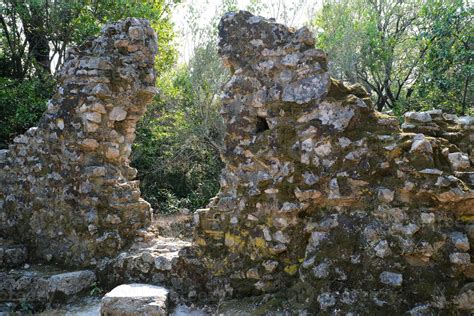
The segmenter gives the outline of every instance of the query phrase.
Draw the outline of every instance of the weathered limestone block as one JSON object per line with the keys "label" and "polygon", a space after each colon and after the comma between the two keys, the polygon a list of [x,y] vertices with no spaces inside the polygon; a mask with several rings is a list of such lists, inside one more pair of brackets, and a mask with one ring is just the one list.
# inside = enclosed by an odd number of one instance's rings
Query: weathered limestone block
{"label": "weathered limestone block", "polygon": [[95,263],[96,258],[115,255],[135,234],[136,230],[150,222],[150,205],[140,197],[138,182],[133,180],[137,171],[129,166],[129,158],[137,121],[144,113],[155,92],[155,73],[153,66],[157,48],[156,36],[148,21],[130,18],[123,21],[106,25],[103,29],[100,36],[68,51],[64,64],[59,73],[59,89],[48,103],[48,109],[37,126],[17,137],[7,151],[0,152],[0,237],[14,238],[23,242],[33,249],[32,254],[39,258],[75,266],[83,266]]}
{"label": "weathered limestone block", "polygon": [[4,302],[24,302],[32,305],[36,311],[46,307],[47,304],[56,303],[63,303],[76,298],[82,294],[88,294],[88,290],[92,287],[96,279],[94,272],[89,270],[85,270],[70,272],[65,272],[53,267],[43,266],[35,266],[25,269],[11,270],[7,272],[0,272],[0,300]]}
{"label": "weathered limestone block", "polygon": [[103,286],[111,287],[126,283],[134,283],[145,282],[150,284],[169,285],[175,277],[173,269],[178,257],[180,250],[191,245],[190,243],[174,238],[158,237],[134,243],[131,247],[122,250],[119,255],[111,259],[105,259],[98,262],[96,269],[99,281]]}
{"label": "weathered limestone block", "polygon": [[138,316],[142,315],[157,316],[163,316],[168,315],[168,301],[169,291],[162,287],[145,284],[124,284],[115,288],[110,292],[105,295],[101,302],[100,314],[104,316]]}
{"label": "weathered limestone block", "polygon": [[203,280],[211,295],[218,297],[276,292],[296,305],[309,307],[311,312],[374,314],[385,312],[402,314],[410,310],[437,313],[442,310],[467,309],[472,291],[463,288],[474,276],[474,266],[471,261],[474,215],[473,151],[474,121],[472,117],[459,118],[436,111],[407,114],[401,131],[397,118],[373,110],[369,96],[361,85],[350,86],[328,77],[326,53],[314,48],[313,35],[305,28],[293,30],[275,22],[241,11],[223,16],[219,28],[219,50],[225,65],[231,70],[232,76],[224,89],[221,112],[227,127],[223,159],[226,165],[222,175],[220,192],[207,208],[197,212],[194,248],[187,252],[196,256],[209,272]]}

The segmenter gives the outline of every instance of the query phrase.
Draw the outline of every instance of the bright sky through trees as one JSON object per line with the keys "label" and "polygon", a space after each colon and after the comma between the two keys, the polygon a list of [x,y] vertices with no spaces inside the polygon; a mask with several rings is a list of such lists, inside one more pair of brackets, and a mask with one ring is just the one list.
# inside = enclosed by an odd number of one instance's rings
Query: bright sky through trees
{"label": "bright sky through trees", "polygon": [[176,42],[178,46],[179,62],[187,62],[192,56],[195,44],[191,36],[189,21],[190,8],[193,7],[199,12],[199,25],[203,27],[210,24],[215,17],[220,14],[225,6],[233,5],[242,10],[255,11],[258,6],[261,12],[251,12],[269,18],[275,18],[278,22],[287,24],[296,27],[300,27],[309,23],[314,11],[322,6],[322,0],[311,1],[309,0],[272,0],[266,1],[263,8],[260,4],[254,5],[259,1],[245,0],[184,0],[174,9],[172,19],[175,25],[175,31],[177,35]]}

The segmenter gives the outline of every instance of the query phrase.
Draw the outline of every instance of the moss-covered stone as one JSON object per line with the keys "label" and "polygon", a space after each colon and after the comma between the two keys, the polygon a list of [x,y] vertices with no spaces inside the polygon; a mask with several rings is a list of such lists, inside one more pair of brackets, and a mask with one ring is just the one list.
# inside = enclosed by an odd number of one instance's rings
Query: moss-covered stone
{"label": "moss-covered stone", "polygon": [[[223,99],[224,117],[229,133],[226,139],[225,169],[220,193],[207,212],[202,213],[196,233],[200,256],[214,276],[218,270],[219,279],[211,279],[209,284],[215,296],[252,295],[256,293],[277,292],[272,298],[291,301],[295,308],[303,307],[323,315],[337,311],[363,314],[404,313],[425,303],[429,311],[449,310],[451,303],[470,273],[472,264],[465,261],[467,251],[453,248],[445,236],[451,232],[465,229],[463,225],[471,220],[468,208],[474,209],[473,183],[465,182],[456,168],[466,165],[466,157],[473,157],[472,144],[467,144],[465,139],[473,137],[474,120],[457,118],[432,112],[408,115],[401,131],[398,118],[373,110],[368,94],[361,85],[351,86],[331,78],[327,85],[322,72],[327,70],[326,58],[312,59],[311,55],[325,55],[313,47],[312,34],[305,28],[295,31],[269,20],[242,11],[225,15],[220,24],[220,53],[226,65],[235,71],[225,88],[227,97]],[[222,230],[229,253],[212,246],[213,239],[206,239],[206,244],[198,242],[208,234],[207,227],[212,224]],[[417,117],[425,117],[440,130],[460,132],[455,138],[444,138],[442,132],[422,134],[424,122],[417,121]],[[446,303],[442,307],[436,300],[441,285]],[[217,213],[226,213],[223,217],[214,218]],[[247,82],[259,82],[251,87]]]}

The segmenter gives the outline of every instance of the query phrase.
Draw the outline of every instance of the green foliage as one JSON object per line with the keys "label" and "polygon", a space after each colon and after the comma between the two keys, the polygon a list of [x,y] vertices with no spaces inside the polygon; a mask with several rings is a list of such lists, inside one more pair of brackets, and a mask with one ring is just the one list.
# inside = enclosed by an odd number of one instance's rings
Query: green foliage
{"label": "green foliage", "polygon": [[362,83],[372,94],[378,110],[392,110],[398,114],[411,110],[442,108],[450,112],[462,114],[468,112],[468,105],[472,98],[472,10],[464,0],[441,1],[437,0],[410,0],[406,1],[384,0],[326,0],[313,21],[317,36],[317,45],[328,52],[330,59],[330,70],[333,76],[347,81]]}
{"label": "green foliage", "polygon": [[[27,1],[13,0],[7,0],[0,6],[1,20],[1,40],[5,45],[5,50],[0,51],[0,59],[5,61],[7,57],[14,58],[16,64],[6,63],[10,67],[18,67],[16,74],[22,78],[32,70],[32,61],[40,62],[39,58],[47,60],[40,60],[46,71],[53,71],[52,60],[57,61],[55,70],[61,65],[64,59],[66,49],[72,45],[81,43],[91,36],[96,35],[105,23],[129,17],[148,18],[159,35],[158,39],[160,50],[157,66],[158,70],[164,69],[174,61],[176,53],[171,42],[174,36],[170,19],[171,8],[180,0],[61,0],[57,1],[45,0],[31,0]],[[43,51],[37,51],[36,47],[43,45]]]}
{"label": "green foliage", "polygon": [[96,296],[103,295],[104,291],[99,285],[97,282],[94,282],[91,287],[90,292],[89,290],[89,295],[94,296]]}
{"label": "green foliage", "polygon": [[141,190],[146,200],[150,202],[156,211],[162,213],[172,213],[184,208],[194,210],[207,204],[210,198],[216,194],[219,188],[218,179],[223,166],[219,154],[223,146],[224,125],[219,113],[218,97],[222,85],[228,78],[229,74],[223,67],[217,53],[217,25],[221,14],[233,6],[235,1],[227,1],[218,11],[209,25],[201,26],[198,21],[204,7],[190,6],[187,17],[190,27],[191,46],[193,50],[192,60],[164,73],[156,80],[160,94],[149,108],[137,131],[137,138],[132,155],[132,163],[139,170],[138,177],[141,181]]}
{"label": "green foliage", "polygon": [[171,8],[176,4],[180,2],[179,0],[145,0],[104,0],[100,1],[94,0],[77,0],[73,1],[65,1],[68,3],[75,3],[79,8],[75,18],[70,23],[74,25],[72,37],[74,43],[80,43],[89,37],[98,33],[103,24],[109,21],[116,21],[128,17],[148,18],[158,35],[158,47],[160,47],[155,63],[156,70],[160,72],[173,64],[176,58],[176,52],[172,44],[174,37],[173,25],[170,21]]}
{"label": "green foliage", "polygon": [[431,44],[420,67],[420,76],[415,86],[413,102],[416,109],[428,109],[434,107],[453,113],[474,114],[474,110],[472,106],[474,89],[473,75],[474,71],[473,58],[474,60],[473,42],[474,26],[472,17],[474,9],[463,4],[461,0],[453,1],[430,1],[430,5],[423,8],[423,18],[435,21],[430,28],[423,34],[423,38],[431,39]]}
{"label": "green foliage", "polygon": [[353,20],[352,9],[347,2],[342,2],[330,4],[326,3],[321,11],[319,11],[315,17],[314,25],[316,26],[316,32],[318,41],[317,46],[325,51],[328,55],[330,59],[330,69],[332,76],[348,81],[353,83],[357,81],[356,74],[356,64],[358,53],[358,43],[362,40],[359,35],[362,33],[359,29],[360,28]]}
{"label": "green foliage", "polygon": [[[148,18],[158,34],[159,50],[155,66],[160,75],[156,83],[160,91],[137,128],[137,135],[132,154],[132,165],[137,168],[143,194],[157,212],[172,213],[184,208],[195,209],[204,206],[219,189],[218,178],[223,165],[218,154],[223,148],[224,125],[219,114],[218,98],[222,85],[230,78],[217,53],[217,26],[222,13],[238,9],[236,0],[223,0],[209,24],[203,26],[200,19],[207,9],[207,0],[187,4],[187,24],[190,30],[185,30],[186,46],[192,48],[192,57],[181,65],[174,66],[177,56],[173,40],[175,35],[170,18],[173,6],[180,0],[4,0],[0,6],[0,147],[6,147],[14,136],[35,125],[54,89],[54,74],[63,61],[67,48],[97,34],[104,23],[130,16]],[[389,109],[399,114],[412,109],[442,108],[453,113],[472,113],[473,84],[472,51],[472,8],[464,0],[325,0],[322,7],[313,20],[318,46],[329,54],[331,75],[354,83],[359,81],[371,91],[378,110]],[[269,1],[251,0],[247,8],[258,14],[268,13],[286,24],[296,24],[306,4],[305,0],[273,0]]]}
{"label": "green foliage", "polygon": [[[193,92],[191,82],[193,74],[183,67],[165,74],[158,80],[161,92],[149,109],[137,130],[137,137],[132,154],[132,163],[139,171],[138,177],[141,181],[141,189],[146,200],[150,202],[156,211],[162,213],[172,213],[184,208],[193,210],[203,206],[218,190],[218,177],[223,166],[219,158],[219,150],[215,145],[222,136],[216,128],[208,124],[216,123],[203,119],[204,109],[198,104],[197,96]],[[209,82],[203,81],[202,86],[206,87]]]}
{"label": "green foliage", "polygon": [[50,96],[54,88],[54,82],[50,77],[46,77],[45,80],[37,79],[33,79],[26,81],[19,81],[6,78],[0,76],[0,116],[1,120],[0,127],[0,148],[6,148],[15,136],[23,132],[30,127],[36,124],[46,108],[46,101]]}
{"label": "green foliage", "polygon": [[20,302],[20,313],[24,315],[32,315],[34,310],[34,306],[30,303],[25,300],[27,299],[22,299]]}
{"label": "green foliage", "polygon": [[54,84],[54,74],[59,68],[64,60],[66,50],[73,45],[80,44],[88,38],[97,34],[105,23],[128,17],[148,18],[158,35],[159,52],[154,65],[158,72],[163,71],[176,61],[176,52],[173,45],[174,34],[170,17],[171,8],[180,1],[174,0],[29,0],[4,0],[0,5],[0,82],[2,89],[0,93],[0,148],[5,147],[15,135],[22,133],[28,128],[35,125],[45,108],[47,99],[52,96]]}
{"label": "green foliage", "polygon": [[[21,1],[17,0],[8,0],[0,6],[2,15],[0,60],[3,66],[0,74],[2,87],[0,96],[1,124],[1,146],[6,146],[13,137],[35,124],[46,106],[46,100],[51,96],[55,81],[42,78],[54,78],[47,73],[54,73],[63,62],[66,49],[70,46],[81,43],[89,37],[97,34],[104,23],[130,16],[149,19],[158,35],[159,49],[154,68],[161,74],[157,84],[161,92],[137,128],[137,138],[132,159],[139,172],[144,196],[161,212],[173,212],[184,207],[193,209],[204,205],[218,190],[218,178],[222,165],[219,156],[219,148],[222,144],[223,127],[216,105],[216,96],[226,75],[217,56],[215,41],[217,37],[217,16],[210,25],[193,27],[192,31],[195,51],[192,61],[178,69],[169,68],[176,60],[176,50],[173,43],[174,33],[170,18],[171,8],[180,1],[166,0],[62,0],[58,1],[40,0]],[[197,21],[204,7],[196,5],[191,16]],[[35,47],[38,43],[48,43],[41,53],[27,48]],[[235,6],[235,1],[226,1],[226,7]],[[55,56],[55,66],[51,58],[44,60],[44,56]],[[36,34],[35,38],[28,38],[27,32]]]}

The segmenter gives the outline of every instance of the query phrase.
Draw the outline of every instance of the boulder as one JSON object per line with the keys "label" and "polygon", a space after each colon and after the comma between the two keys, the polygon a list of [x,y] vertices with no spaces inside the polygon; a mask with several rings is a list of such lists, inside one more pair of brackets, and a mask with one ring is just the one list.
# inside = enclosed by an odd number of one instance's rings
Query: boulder
{"label": "boulder", "polygon": [[101,302],[100,314],[104,316],[138,316],[142,315],[155,316],[161,316],[168,315],[168,300],[169,292],[166,288],[145,284],[124,284],[115,288],[104,296]]}

